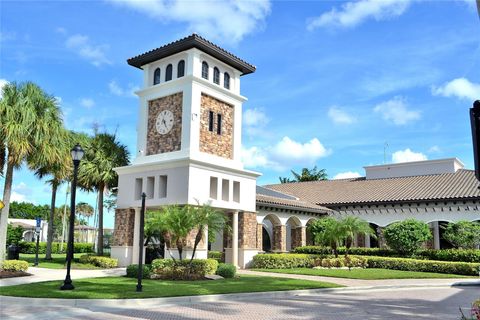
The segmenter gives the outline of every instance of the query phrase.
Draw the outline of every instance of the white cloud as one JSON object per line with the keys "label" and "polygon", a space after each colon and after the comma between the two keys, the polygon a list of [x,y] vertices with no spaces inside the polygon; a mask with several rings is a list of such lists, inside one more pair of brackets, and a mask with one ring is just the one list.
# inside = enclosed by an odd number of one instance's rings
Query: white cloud
{"label": "white cloud", "polygon": [[95,101],[93,99],[89,98],[82,98],[80,101],[80,103],[83,107],[88,108],[88,109],[93,107],[95,105]]}
{"label": "white cloud", "polygon": [[411,2],[410,0],[359,0],[361,1],[349,2],[342,5],[341,9],[333,8],[328,12],[326,12],[319,16],[310,20],[307,25],[307,30],[313,30],[319,27],[353,27],[362,23],[368,19],[374,18],[377,21],[385,20],[402,15],[408,8]]}
{"label": "white cloud", "polygon": [[480,99],[480,83],[474,83],[465,78],[458,78],[446,83],[442,86],[438,87],[432,86],[432,95],[439,95],[447,97],[456,97],[460,99],[464,99],[473,101],[479,99]]}
{"label": "white cloud", "polygon": [[242,150],[242,161],[246,167],[255,168],[267,168],[278,171],[283,171],[296,165],[312,165],[320,158],[328,156],[331,152],[331,150],[325,148],[316,137],[305,143],[298,142],[293,140],[288,137],[284,137],[284,138],[271,147],[262,148],[258,147],[244,148]]}
{"label": "white cloud", "polygon": [[242,120],[246,134],[250,136],[265,135],[265,126],[269,123],[269,119],[263,110],[258,108],[251,109],[247,109],[243,114]]}
{"label": "white cloud", "polygon": [[3,87],[9,83],[6,79],[0,79],[0,98],[4,97],[3,96]]}
{"label": "white cloud", "polygon": [[272,164],[268,159],[267,155],[264,150],[257,147],[253,147],[249,148],[242,148],[242,160],[243,164],[247,167],[254,168],[266,167]]}
{"label": "white cloud", "polygon": [[362,176],[357,172],[347,171],[349,172],[344,172],[336,174],[333,178],[334,180],[338,179],[342,179],[357,178]]}
{"label": "white cloud", "polygon": [[328,117],[336,124],[351,124],[355,122],[357,120],[352,116],[350,115],[345,111],[335,106],[333,106],[329,108],[328,113]]}
{"label": "white cloud", "polygon": [[397,96],[392,99],[379,104],[374,108],[374,112],[381,114],[384,120],[390,121],[397,125],[405,125],[413,121],[420,119],[421,115],[420,111],[414,110],[408,110],[406,102],[402,97]]}
{"label": "white cloud", "polygon": [[418,152],[414,152],[408,148],[406,149],[397,151],[392,154],[392,162],[395,163],[419,161],[427,160],[427,156],[422,153]]}
{"label": "white cloud", "polygon": [[128,88],[122,88],[115,80],[111,80],[108,85],[110,92],[115,95],[119,96],[130,97],[136,97],[135,93],[134,92],[140,89],[138,88],[140,87],[129,84]]}
{"label": "white cloud", "polygon": [[436,145],[434,146],[433,146],[428,149],[428,153],[437,153],[441,151],[440,147]]}
{"label": "white cloud", "polygon": [[15,201],[16,202],[30,202],[27,199],[27,197],[25,195],[18,193],[14,191],[12,191],[10,199],[11,202]]}
{"label": "white cloud", "polygon": [[286,136],[274,146],[271,151],[271,157],[276,161],[282,163],[313,163],[320,158],[330,155],[331,151],[326,149],[320,141],[316,138],[314,138],[309,141],[305,143],[297,142]]}
{"label": "white cloud", "polygon": [[261,28],[267,15],[269,14],[271,5],[269,0],[245,1],[240,1],[230,0],[209,2],[173,0],[156,0],[148,1],[126,0],[110,0],[110,2],[133,9],[157,20],[162,24],[169,21],[187,23],[189,32],[197,32],[209,38],[234,43],[238,43],[246,35],[256,31]]}
{"label": "white cloud", "polygon": [[106,45],[95,45],[91,44],[89,37],[81,34],[76,34],[68,37],[65,43],[66,47],[80,55],[83,58],[87,60],[92,64],[98,67],[104,64],[111,64],[111,61],[107,58],[106,53],[108,46]]}

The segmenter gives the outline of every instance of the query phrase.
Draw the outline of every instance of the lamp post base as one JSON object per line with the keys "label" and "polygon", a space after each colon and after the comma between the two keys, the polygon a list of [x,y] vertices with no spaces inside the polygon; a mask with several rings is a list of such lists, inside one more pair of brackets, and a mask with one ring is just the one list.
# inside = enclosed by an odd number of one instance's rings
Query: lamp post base
{"label": "lamp post base", "polygon": [[70,279],[66,279],[64,282],[64,283],[60,288],[60,290],[72,290],[76,287],[74,287],[71,280]]}
{"label": "lamp post base", "polygon": [[142,290],[143,286],[141,285],[137,285],[136,288],[136,292],[142,292]]}

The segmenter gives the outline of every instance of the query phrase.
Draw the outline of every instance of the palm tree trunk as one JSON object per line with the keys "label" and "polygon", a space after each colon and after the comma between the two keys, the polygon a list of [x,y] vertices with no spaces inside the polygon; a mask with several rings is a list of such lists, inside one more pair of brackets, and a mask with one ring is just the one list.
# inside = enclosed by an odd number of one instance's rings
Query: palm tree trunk
{"label": "palm tree trunk", "polygon": [[56,181],[53,181],[52,186],[52,191],[51,202],[50,213],[48,223],[47,243],[46,246],[46,254],[45,259],[47,260],[51,260],[53,236],[54,230],[54,219],[56,200],[56,196],[58,185]]}
{"label": "palm tree trunk", "polygon": [[97,240],[98,245],[98,249],[97,251],[98,255],[102,256],[103,254],[103,191],[104,187],[105,186],[101,185],[98,191],[98,242]]}
{"label": "palm tree trunk", "polygon": [[13,173],[14,167],[12,161],[7,161],[7,169],[5,177],[4,191],[3,196],[4,207],[2,210],[0,218],[0,262],[3,262],[5,258],[7,231],[8,220],[10,201],[11,193],[13,178]]}

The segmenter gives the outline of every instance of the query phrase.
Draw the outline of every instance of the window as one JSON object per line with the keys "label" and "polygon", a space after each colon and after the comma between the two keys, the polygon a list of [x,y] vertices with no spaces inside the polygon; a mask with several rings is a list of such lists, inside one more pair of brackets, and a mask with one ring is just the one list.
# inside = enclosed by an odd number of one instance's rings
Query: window
{"label": "window", "polygon": [[213,78],[213,82],[216,84],[220,84],[220,72],[218,68],[216,66],[214,69]]}
{"label": "window", "polygon": [[217,134],[220,135],[222,134],[222,116],[221,114],[217,114]]}
{"label": "window", "polygon": [[154,188],[155,182],[154,184],[155,178],[153,177],[147,177],[147,179],[146,194],[148,199],[153,199],[154,195]]}
{"label": "window", "polygon": [[224,74],[224,88],[229,89],[230,89],[230,77],[228,73],[226,71]]}
{"label": "window", "polygon": [[213,111],[209,111],[209,123],[208,121],[209,131],[212,132],[213,132],[214,124],[214,113]]}
{"label": "window", "polygon": [[214,177],[210,177],[210,198],[215,200],[217,199],[218,189],[218,178]]}
{"label": "window", "polygon": [[209,68],[208,63],[204,61],[203,63],[202,61],[202,78],[209,80],[208,79],[208,72]]}
{"label": "window", "polygon": [[167,196],[167,176],[165,175],[161,175],[159,181],[159,197],[162,198],[166,198]]}
{"label": "window", "polygon": [[154,72],[153,84],[155,85],[160,83],[160,68],[156,68]]}
{"label": "window", "polygon": [[169,64],[166,69],[165,81],[169,81],[172,80],[172,64]]}
{"label": "window", "polygon": [[240,201],[240,182],[236,181],[234,181],[233,184],[233,201],[239,203]]}
{"label": "window", "polygon": [[141,199],[142,189],[143,179],[141,178],[136,178],[135,181],[135,200],[139,200]]}
{"label": "window", "polygon": [[183,77],[185,73],[185,62],[186,61],[183,60],[179,61],[177,68],[177,78]]}
{"label": "window", "polygon": [[225,201],[229,201],[229,180],[225,179],[222,179],[222,200]]}

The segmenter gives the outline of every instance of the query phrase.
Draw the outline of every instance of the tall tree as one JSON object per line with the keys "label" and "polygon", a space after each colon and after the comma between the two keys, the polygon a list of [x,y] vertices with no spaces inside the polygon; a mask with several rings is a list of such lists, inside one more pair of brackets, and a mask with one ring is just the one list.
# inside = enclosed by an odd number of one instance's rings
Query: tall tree
{"label": "tall tree", "polygon": [[280,182],[282,183],[301,182],[312,181],[327,180],[328,176],[327,177],[326,169],[317,169],[317,165],[315,167],[311,169],[305,168],[302,169],[300,173],[298,173],[293,170],[291,170],[292,176],[293,174],[293,179],[292,179],[285,177],[279,177]]}
{"label": "tall tree", "polygon": [[94,208],[89,204],[85,202],[81,202],[76,205],[76,212],[79,216],[79,220],[81,220],[81,217],[84,217],[88,219],[92,216],[94,212]]}
{"label": "tall tree", "polygon": [[51,258],[53,237],[54,233],[54,225],[57,189],[63,182],[70,178],[72,170],[72,163],[70,153],[70,134],[65,130],[59,130],[58,136],[53,137],[50,142],[52,148],[56,148],[61,155],[61,158],[51,160],[45,163],[36,160],[37,155],[34,155],[32,158],[36,168],[35,175],[41,179],[47,177],[51,178],[46,182],[51,185],[51,201],[50,212],[48,220],[48,227],[45,259],[50,260]]}
{"label": "tall tree", "polygon": [[79,170],[79,182],[82,187],[87,190],[93,190],[98,193],[98,254],[103,256],[103,219],[104,197],[104,192],[116,187],[118,183],[118,176],[113,169],[117,167],[125,166],[129,164],[129,153],[126,146],[122,144],[117,140],[116,135],[107,133],[97,133],[92,139],[89,148],[85,150],[85,156],[81,163]]}
{"label": "tall tree", "polygon": [[14,169],[19,167],[26,162],[34,167],[41,163],[52,162],[61,158],[61,154],[54,148],[50,144],[51,139],[57,135],[63,126],[60,110],[54,97],[47,94],[38,86],[30,82],[20,84],[10,83],[2,87],[2,97],[0,101],[0,160],[0,165],[6,162],[5,181],[3,199],[5,205],[0,216],[0,262],[4,260],[6,245],[6,236]]}

